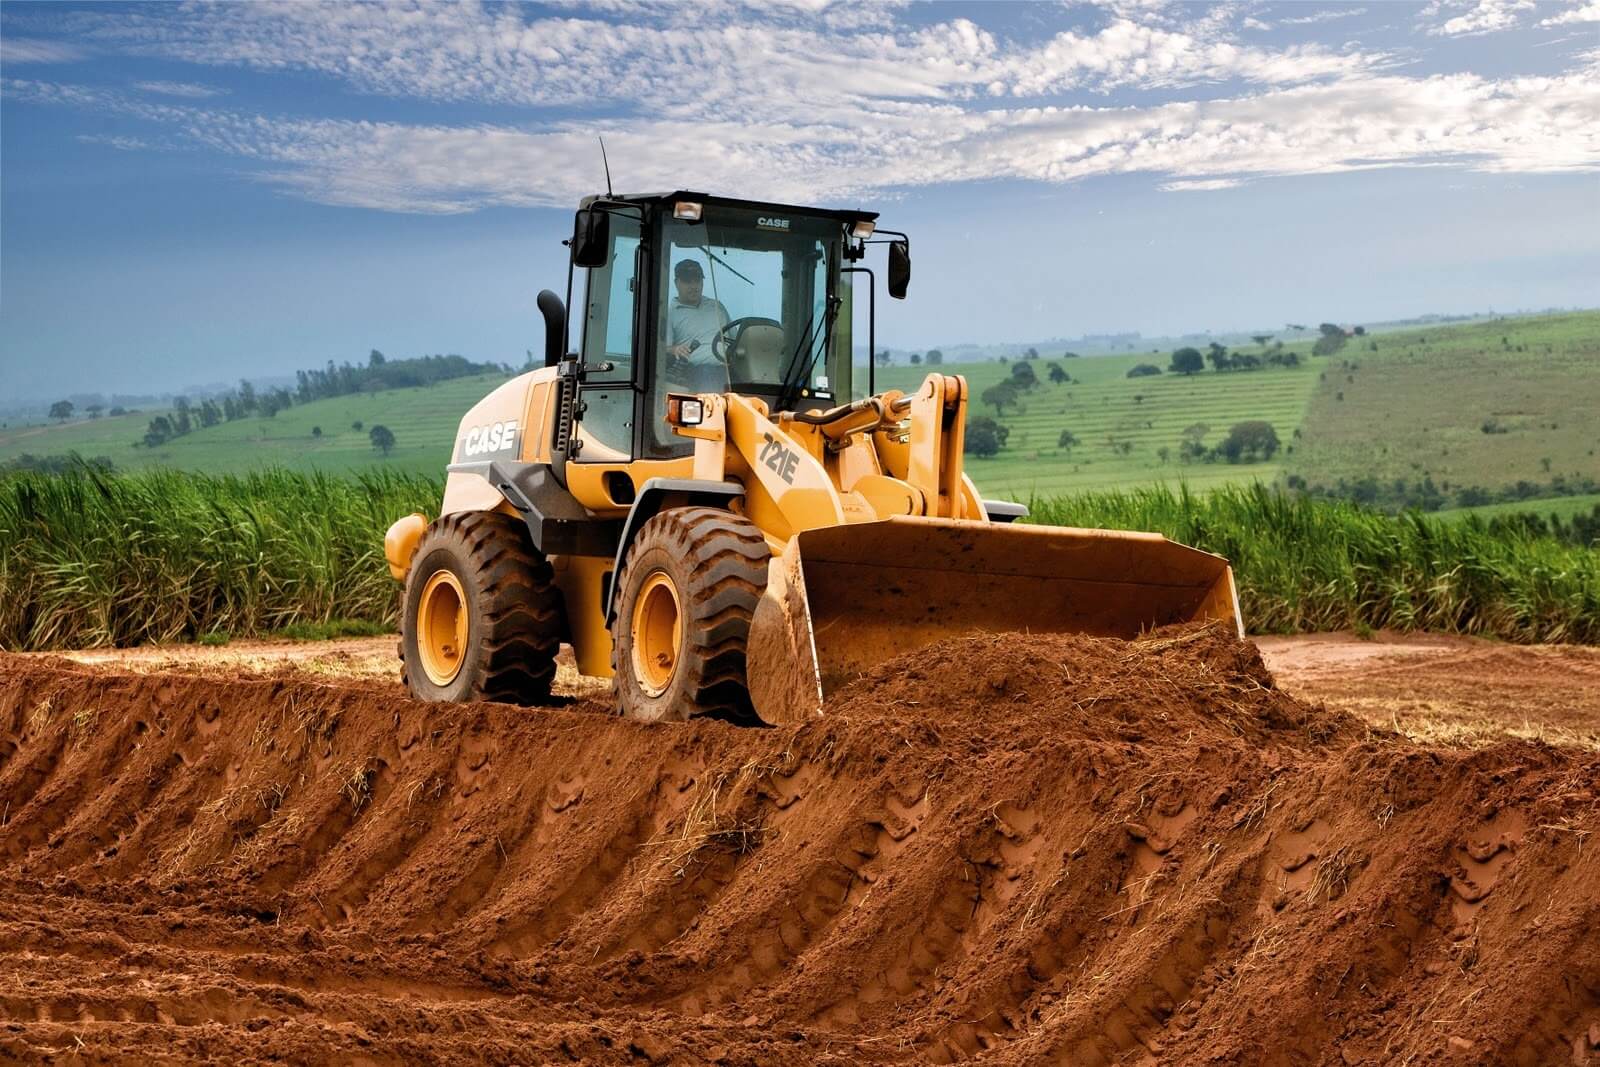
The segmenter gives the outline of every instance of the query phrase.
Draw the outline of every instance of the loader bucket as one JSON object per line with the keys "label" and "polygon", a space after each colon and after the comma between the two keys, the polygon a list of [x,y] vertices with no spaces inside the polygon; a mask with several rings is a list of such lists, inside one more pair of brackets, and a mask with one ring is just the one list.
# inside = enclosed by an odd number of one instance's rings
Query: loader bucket
{"label": "loader bucket", "polygon": [[1226,620],[1243,636],[1231,569],[1224,558],[1172,542],[1158,534],[921,518],[895,518],[884,521],[842,525],[798,533],[772,562],[768,587],[755,612],[747,654],[747,677],[756,712],[768,723],[795,722],[819,715],[831,692],[882,661],[949,637],[975,632],[1079,633],[1129,638],[1148,628],[1195,620]]}

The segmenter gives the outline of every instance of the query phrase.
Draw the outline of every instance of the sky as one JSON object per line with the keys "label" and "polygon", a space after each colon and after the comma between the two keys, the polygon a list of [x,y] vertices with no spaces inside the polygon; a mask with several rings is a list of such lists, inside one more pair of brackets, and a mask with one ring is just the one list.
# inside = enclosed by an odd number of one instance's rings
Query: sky
{"label": "sky", "polygon": [[605,188],[596,136],[603,135],[618,192],[690,188],[745,198],[881,211],[880,224],[911,233],[915,272],[908,301],[880,301],[879,343],[907,349],[1137,331],[1147,336],[1280,327],[1284,322],[1373,322],[1413,315],[1600,305],[1600,0],[1463,0],[1196,4],[1149,0],[1035,4],[779,3],[419,4],[415,3],[29,4],[0,6],[0,405],[85,391],[157,392],[350,360],[447,352],[514,364],[543,346],[536,292],[565,287],[564,237],[577,199]]}

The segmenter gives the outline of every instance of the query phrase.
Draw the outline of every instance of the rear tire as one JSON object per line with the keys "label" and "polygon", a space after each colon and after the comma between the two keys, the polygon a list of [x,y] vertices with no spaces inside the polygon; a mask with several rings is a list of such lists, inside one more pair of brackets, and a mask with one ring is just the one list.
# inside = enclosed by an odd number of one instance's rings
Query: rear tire
{"label": "rear tire", "polygon": [[624,716],[645,721],[680,721],[704,715],[742,723],[757,723],[746,682],[746,648],[752,615],[767,583],[771,553],[761,531],[748,519],[723,509],[685,506],[663,511],[646,522],[628,549],[619,580],[612,658],[615,694]]}
{"label": "rear tire", "polygon": [[562,603],[549,562],[534,549],[521,522],[500,512],[466,512],[443,516],[430,525],[418,544],[403,592],[400,655],[407,688],[419,699],[437,702],[486,700],[522,704],[546,703],[556,671],[555,660],[564,631]]}

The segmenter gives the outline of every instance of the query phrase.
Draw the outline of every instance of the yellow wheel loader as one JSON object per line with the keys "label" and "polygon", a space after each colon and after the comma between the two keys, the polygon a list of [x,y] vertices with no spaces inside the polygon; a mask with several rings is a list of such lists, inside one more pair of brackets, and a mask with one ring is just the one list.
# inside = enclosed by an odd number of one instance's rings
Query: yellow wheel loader
{"label": "yellow wheel loader", "polygon": [[[438,519],[410,514],[389,528],[384,548],[393,575],[404,583],[401,652],[408,688],[423,700],[544,702],[561,642],[571,643],[581,674],[612,679],[620,711],[641,720],[676,720],[701,715],[780,724],[819,715],[831,691],[881,661],[967,631],[1077,632],[1130,637],[1145,628],[1203,618],[1241,624],[1228,562],[1153,534],[1013,524],[1025,507],[981,498],[962,465],[969,390],[962,376],[931,372],[914,393],[874,389],[876,277],[863,263],[873,245],[887,245],[887,292],[904,299],[910,275],[909,238],[876,228],[876,213],[795,207],[678,193],[587,197],[575,213],[566,301],[546,290],[537,299],[546,331],[545,366],[505,382],[470,410],[460,424]],[[855,294],[868,296],[866,383],[853,380]],[[568,313],[575,284],[584,290],[570,352]]]}

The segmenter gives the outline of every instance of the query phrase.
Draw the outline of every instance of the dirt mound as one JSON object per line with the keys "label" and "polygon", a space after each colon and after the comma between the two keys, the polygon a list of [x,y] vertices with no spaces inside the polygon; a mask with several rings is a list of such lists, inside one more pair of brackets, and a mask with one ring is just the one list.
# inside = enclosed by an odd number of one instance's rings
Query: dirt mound
{"label": "dirt mound", "polygon": [[838,694],[822,720],[782,730],[635,725],[586,702],[536,713],[497,705],[442,707],[291,676],[230,681],[0,657],[0,1058],[207,1058],[434,1062],[917,1063],[971,1059],[1001,1064],[1600,1063],[1600,849],[1600,755],[1515,741],[1471,751],[1422,747],[1278,693],[1252,647],[1202,627],[1126,641],[1020,636],[963,638],[886,665]]}

